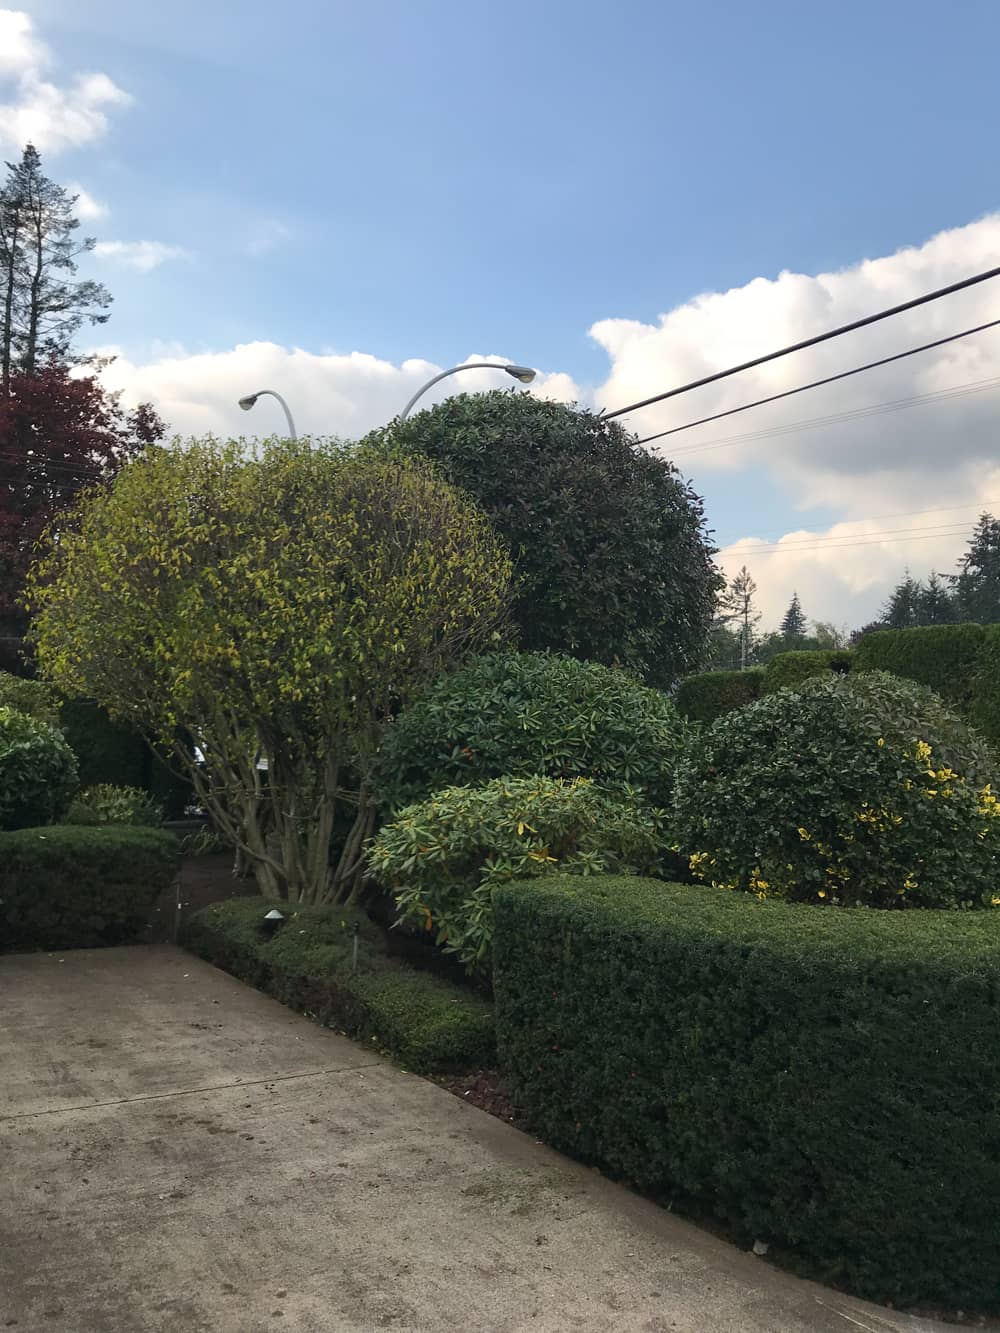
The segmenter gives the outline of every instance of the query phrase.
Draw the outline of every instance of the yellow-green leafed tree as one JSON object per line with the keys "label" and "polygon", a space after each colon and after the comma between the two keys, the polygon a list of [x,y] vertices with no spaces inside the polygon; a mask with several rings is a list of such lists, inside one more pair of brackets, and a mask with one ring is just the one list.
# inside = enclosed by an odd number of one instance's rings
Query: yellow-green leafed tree
{"label": "yellow-green leafed tree", "polygon": [[[53,534],[29,581],[36,651],[42,673],[68,695],[89,697],[160,738],[190,775],[212,817],[252,865],[263,893],[306,902],[340,901],[358,894],[363,844],[374,824],[369,778],[386,719],[442,669],[496,640],[506,621],[511,563],[485,518],[468,497],[439,478],[428,463],[381,449],[326,441],[270,441],[252,458],[243,443],[206,440],[158,451],[125,469],[110,491],[85,496],[72,522]],[[335,822],[343,828],[345,805],[353,820],[336,865],[328,854]]]}

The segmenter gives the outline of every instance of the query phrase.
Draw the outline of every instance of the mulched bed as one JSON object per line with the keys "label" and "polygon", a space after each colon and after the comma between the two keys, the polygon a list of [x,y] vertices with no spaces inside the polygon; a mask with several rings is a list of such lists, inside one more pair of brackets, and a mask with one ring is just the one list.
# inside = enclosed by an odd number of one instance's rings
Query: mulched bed
{"label": "mulched bed", "polygon": [[439,1084],[456,1096],[501,1119],[520,1128],[524,1128],[524,1117],[512,1101],[502,1082],[499,1072],[495,1070],[481,1070],[473,1073],[436,1079]]}
{"label": "mulched bed", "polygon": [[155,905],[143,938],[145,942],[160,943],[175,942],[177,929],[181,921],[211,903],[235,897],[253,896],[258,892],[254,878],[235,878],[232,874],[233,856],[230,851],[206,856],[186,857],[181,862],[179,893],[173,887],[162,894]]}

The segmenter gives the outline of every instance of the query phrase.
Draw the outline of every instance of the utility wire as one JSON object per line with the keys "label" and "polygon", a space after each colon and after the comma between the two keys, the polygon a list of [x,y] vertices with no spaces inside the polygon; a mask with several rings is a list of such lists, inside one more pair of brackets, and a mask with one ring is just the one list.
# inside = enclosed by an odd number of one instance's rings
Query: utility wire
{"label": "utility wire", "polygon": [[851,422],[910,408],[986,392],[1000,387],[1000,375],[910,397],[873,403],[857,408],[782,424],[717,439],[671,452],[672,458],[730,447],[759,440],[775,438],[844,422]]}
{"label": "utility wire", "polygon": [[[1000,497],[988,497],[963,504],[910,511],[896,511],[875,516],[867,516],[837,520],[841,523],[859,523],[877,521],[899,517],[919,516],[970,509],[983,510],[985,506],[1000,505]],[[780,539],[760,541],[761,546],[778,546]],[[853,536],[859,537],[872,535],[861,532],[854,534],[836,534],[845,538]],[[957,519],[952,523],[959,523]]]}
{"label": "utility wire", "polygon": [[840,543],[853,544],[857,541],[893,536],[905,537],[913,534],[934,533],[949,535],[967,530],[970,522],[953,520],[947,523],[927,525],[917,525],[900,528],[825,535],[814,534],[788,541],[763,541],[743,548],[748,553],[779,548],[783,550],[791,550],[814,546],[820,543],[825,547],[833,548]]}
{"label": "utility wire", "polygon": [[958,291],[966,289],[1000,275],[1000,267],[995,267],[919,297],[745,362],[661,393],[603,415],[605,419],[611,419],[720,380],[749,369],[870,325],[895,315],[928,303]]}
{"label": "utility wire", "polygon": [[[82,465],[71,464],[48,458],[41,452],[26,455],[18,452],[0,451],[0,471],[4,471],[4,463],[21,465],[21,470],[27,470],[28,465],[37,462],[39,466],[39,472],[43,474],[53,471],[62,472],[74,477],[85,479],[89,478],[98,482],[103,478],[92,470],[88,470]],[[95,463],[93,468],[98,468],[103,464]]]}
{"label": "utility wire", "polygon": [[[849,546],[858,547],[898,543],[902,541],[913,542],[928,540],[942,540],[949,536],[959,537],[970,530],[966,528],[952,533],[933,533],[908,537],[880,538],[859,541],[838,547],[830,547],[823,545],[796,548],[792,553],[799,555],[834,550],[845,549]],[[779,546],[746,552],[754,558],[783,553],[786,548]],[[732,553],[742,558],[744,552],[741,548]]]}
{"label": "utility wire", "polygon": [[757,548],[739,548],[732,554],[741,557],[745,554],[754,557],[788,552],[797,555],[813,552],[832,551],[854,547],[934,540],[939,540],[966,535],[972,530],[969,524],[951,530],[943,531],[918,529],[912,534],[897,536],[860,535],[858,540],[831,544],[821,540],[812,545],[805,544],[794,546],[778,543],[768,546],[763,545]]}
{"label": "utility wire", "polygon": [[1000,325],[1000,318],[980,325],[832,375],[726,410],[639,439],[638,444],[644,444],[714,421],[747,411],[753,408],[794,396],[805,391],[842,380],[872,369],[877,368],[961,339]]}

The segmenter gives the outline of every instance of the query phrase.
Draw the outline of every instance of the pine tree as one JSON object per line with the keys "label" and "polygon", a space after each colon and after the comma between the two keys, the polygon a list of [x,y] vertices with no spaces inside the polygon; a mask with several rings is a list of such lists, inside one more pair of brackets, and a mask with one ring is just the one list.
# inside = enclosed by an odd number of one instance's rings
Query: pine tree
{"label": "pine tree", "polygon": [[985,511],[980,517],[966,553],[959,562],[960,574],[951,577],[957,605],[957,617],[962,620],[989,623],[1000,622],[1000,521]]}
{"label": "pine tree", "polygon": [[796,640],[805,637],[807,632],[807,623],[796,591],[794,592],[791,601],[780,626],[780,634],[787,640]]}
{"label": "pine tree", "polygon": [[917,600],[917,624],[924,625],[952,624],[957,620],[956,598],[947,584],[937,573],[932,572],[925,585],[921,585]]}
{"label": "pine tree", "polygon": [[745,564],[732,580],[720,599],[719,618],[722,622],[735,621],[738,625],[741,638],[741,667],[745,667],[751,659],[754,641],[754,631],[761,617],[753,608],[753,598],[757,591],[757,587]]}
{"label": "pine tree", "polygon": [[921,583],[913,578],[907,570],[902,581],[895,587],[882,613],[882,619],[886,627],[897,629],[910,628],[920,624],[920,613],[921,601],[926,591]]}
{"label": "pine tree", "polygon": [[74,281],[79,256],[93,250],[95,239],[77,237],[79,223],[72,213],[78,198],[43,175],[38,151],[29,143],[19,163],[8,163],[8,176],[0,192],[0,386],[6,393],[15,369],[31,374],[41,366],[71,364],[70,342],[84,323],[102,324],[109,318],[105,312],[113,299],[102,284],[91,280]]}

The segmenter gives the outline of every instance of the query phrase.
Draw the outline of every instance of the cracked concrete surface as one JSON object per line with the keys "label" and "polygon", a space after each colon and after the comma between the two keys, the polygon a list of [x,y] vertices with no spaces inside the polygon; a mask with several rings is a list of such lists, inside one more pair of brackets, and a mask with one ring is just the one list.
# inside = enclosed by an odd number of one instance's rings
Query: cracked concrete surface
{"label": "cracked concrete surface", "polygon": [[947,1326],[900,1315],[793,1278],[652,1205],[429,1083],[391,1067],[363,1047],[322,1029],[177,949],[164,946],[0,957],[0,1327],[23,1333],[337,1333],[341,1330],[488,1330],[492,1333],[632,1330],[659,1333],[930,1333]]}

